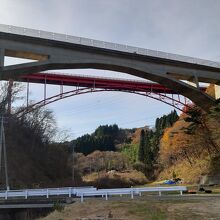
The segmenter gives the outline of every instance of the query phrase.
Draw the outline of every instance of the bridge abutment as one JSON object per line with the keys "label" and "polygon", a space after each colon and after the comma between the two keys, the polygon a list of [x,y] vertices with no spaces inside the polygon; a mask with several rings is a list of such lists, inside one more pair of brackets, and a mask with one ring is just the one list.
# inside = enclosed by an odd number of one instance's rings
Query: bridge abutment
{"label": "bridge abutment", "polygon": [[8,210],[8,211],[1,213],[0,214],[0,220],[31,220],[31,218],[29,216],[28,210]]}
{"label": "bridge abutment", "polygon": [[216,101],[218,99],[220,99],[220,86],[218,85],[214,85],[215,97]]}
{"label": "bridge abutment", "polygon": [[5,209],[5,208],[0,209],[0,220],[33,220],[37,218],[37,219],[44,216],[48,215],[52,210],[53,212],[53,208],[47,208],[49,207],[42,208],[38,208],[34,207],[36,208],[9,208]]}

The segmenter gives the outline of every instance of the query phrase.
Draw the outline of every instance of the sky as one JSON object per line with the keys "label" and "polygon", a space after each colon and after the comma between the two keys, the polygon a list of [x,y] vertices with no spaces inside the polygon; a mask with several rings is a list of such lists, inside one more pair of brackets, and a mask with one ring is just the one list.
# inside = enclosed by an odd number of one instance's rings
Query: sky
{"label": "sky", "polygon": [[[0,0],[0,23],[60,33],[135,46],[156,50],[212,60],[215,61],[220,61],[220,45],[218,42],[220,38],[220,27],[219,23],[220,17],[220,0],[214,0],[115,0]],[[53,110],[59,129],[67,131],[71,138],[75,138],[86,133],[91,133],[97,126],[105,124],[117,124],[123,128],[141,127],[146,125],[153,126],[156,118],[170,112],[174,108],[161,102],[140,96],[117,92],[104,92],[83,95],[72,97],[52,104],[47,106],[49,109]],[[96,70],[73,70],[57,71],[71,74],[98,75],[98,76],[133,79],[130,75],[115,72]],[[32,85],[31,98],[35,100],[40,100],[43,96],[43,87]],[[52,95],[59,91],[59,88],[49,87],[48,95]],[[18,61],[7,57],[6,62],[8,65]]]}

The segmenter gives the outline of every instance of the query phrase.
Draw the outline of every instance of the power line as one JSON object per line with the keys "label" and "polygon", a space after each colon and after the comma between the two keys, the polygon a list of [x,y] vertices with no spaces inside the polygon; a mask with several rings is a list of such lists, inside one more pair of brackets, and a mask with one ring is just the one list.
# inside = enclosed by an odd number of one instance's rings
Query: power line
{"label": "power line", "polygon": [[[108,99],[108,101],[95,103],[91,105],[84,105],[84,107],[81,107],[81,108],[77,106],[79,108],[73,109],[77,111],[74,111],[68,110],[64,112],[64,114],[63,113],[63,112],[62,110],[62,115],[70,115],[81,113],[90,112],[90,111],[98,108],[98,106],[101,106],[102,108],[106,106],[108,106],[116,102],[116,103],[120,101],[120,100],[124,100],[126,98],[122,97],[124,98],[114,99],[109,101]],[[135,100],[133,103],[138,101],[139,100]],[[71,112],[65,113],[66,112],[68,111],[72,111]],[[116,106],[117,106],[117,104],[113,105]],[[100,110],[100,107],[99,108]]]}
{"label": "power line", "polygon": [[[152,119],[156,117],[154,116],[155,117],[142,118],[137,120],[129,121],[125,123],[120,124],[120,125],[124,125],[131,124],[135,122],[146,121],[149,119]],[[91,130],[86,130],[78,132],[74,132],[74,134],[85,134],[94,132],[95,129],[89,129]],[[153,127],[155,124],[148,124],[147,126]],[[159,114],[158,118],[160,116]]]}

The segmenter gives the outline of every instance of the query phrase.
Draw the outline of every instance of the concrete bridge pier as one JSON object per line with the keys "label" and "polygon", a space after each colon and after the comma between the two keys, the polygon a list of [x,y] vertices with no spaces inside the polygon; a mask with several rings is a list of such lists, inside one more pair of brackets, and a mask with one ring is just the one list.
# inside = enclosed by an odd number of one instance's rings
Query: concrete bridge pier
{"label": "concrete bridge pier", "polygon": [[192,79],[190,81],[186,81],[187,83],[188,84],[198,89],[199,89],[200,85],[199,84],[199,80],[197,76],[195,74],[193,78],[192,76]]}
{"label": "concrete bridge pier", "polygon": [[3,67],[4,67],[4,62],[5,50],[0,48],[0,68]]}

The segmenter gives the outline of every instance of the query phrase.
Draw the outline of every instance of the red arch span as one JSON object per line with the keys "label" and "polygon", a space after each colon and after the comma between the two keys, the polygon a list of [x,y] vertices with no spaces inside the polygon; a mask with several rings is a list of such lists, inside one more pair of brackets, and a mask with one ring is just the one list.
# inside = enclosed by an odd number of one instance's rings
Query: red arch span
{"label": "red arch span", "polygon": [[[49,97],[44,96],[44,99],[31,105],[27,105],[27,107],[17,112],[20,115],[24,114],[41,107],[62,99],[73,96],[83,94],[94,92],[113,91],[117,91],[124,92],[141,95],[155,99],[172,106],[176,108],[181,111],[184,111],[188,105],[185,98],[183,102],[180,98],[180,95],[174,91],[159,84],[154,83],[147,81],[140,81],[108,78],[94,77],[88,76],[70,75],[50,73],[37,73],[29,75],[21,76],[19,81],[30,83],[37,83],[44,84],[44,94],[46,94],[46,84],[59,85],[61,88],[59,94]],[[63,86],[76,86],[76,89],[71,90],[67,92],[63,92]],[[203,87],[200,89],[203,91],[207,88]],[[26,92],[29,93],[29,91]]]}

